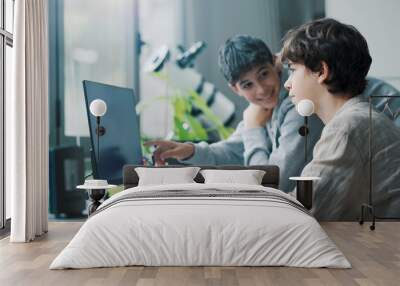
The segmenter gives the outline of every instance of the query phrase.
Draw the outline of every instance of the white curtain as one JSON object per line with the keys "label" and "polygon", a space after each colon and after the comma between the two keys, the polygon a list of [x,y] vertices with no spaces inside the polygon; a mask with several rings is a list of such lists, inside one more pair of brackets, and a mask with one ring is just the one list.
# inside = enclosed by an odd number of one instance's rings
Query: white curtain
{"label": "white curtain", "polygon": [[48,207],[48,46],[47,23],[47,0],[19,0],[15,2],[14,43],[14,52],[13,91],[10,97],[6,98],[6,162],[7,166],[6,185],[11,191],[11,233],[10,242],[28,242],[48,231],[47,215]]}

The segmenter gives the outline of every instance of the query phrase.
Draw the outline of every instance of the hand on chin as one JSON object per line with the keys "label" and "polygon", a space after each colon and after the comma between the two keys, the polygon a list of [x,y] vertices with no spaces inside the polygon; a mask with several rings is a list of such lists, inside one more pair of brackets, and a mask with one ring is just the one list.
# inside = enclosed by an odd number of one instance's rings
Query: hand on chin
{"label": "hand on chin", "polygon": [[271,118],[273,109],[268,109],[263,106],[251,103],[250,104],[245,110],[243,114],[243,117],[245,128],[249,128],[264,127],[266,124]]}

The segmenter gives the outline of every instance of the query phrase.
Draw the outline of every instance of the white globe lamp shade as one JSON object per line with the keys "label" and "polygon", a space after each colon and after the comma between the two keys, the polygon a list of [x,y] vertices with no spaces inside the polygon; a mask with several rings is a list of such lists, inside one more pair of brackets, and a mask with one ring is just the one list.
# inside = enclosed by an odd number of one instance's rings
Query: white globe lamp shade
{"label": "white globe lamp shade", "polygon": [[309,116],[313,114],[314,112],[314,104],[311,100],[307,99],[302,99],[304,100],[299,101],[296,107],[297,112],[302,116]]}
{"label": "white globe lamp shade", "polygon": [[97,117],[101,117],[102,116],[106,113],[107,109],[107,105],[106,105],[105,101],[104,101],[100,99],[96,99],[91,102],[89,107],[91,114],[92,114]]}

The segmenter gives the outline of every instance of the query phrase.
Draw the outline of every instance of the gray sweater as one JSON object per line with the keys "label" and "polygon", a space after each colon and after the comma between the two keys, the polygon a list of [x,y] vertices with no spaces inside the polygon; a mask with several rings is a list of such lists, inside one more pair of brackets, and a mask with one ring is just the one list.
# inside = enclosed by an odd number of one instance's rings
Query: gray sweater
{"label": "gray sweater", "polygon": [[[278,104],[274,109],[271,120],[263,127],[249,129],[245,129],[242,121],[237,127],[236,131],[226,140],[211,144],[204,142],[195,144],[195,152],[193,156],[187,160],[182,162],[186,163],[200,165],[224,165],[228,164],[239,165],[277,165],[280,169],[280,189],[286,192],[292,191],[295,186],[295,182],[290,180],[289,177],[300,175],[306,163],[304,159],[304,137],[299,135],[298,130],[304,123],[304,118],[298,115],[293,104],[288,96],[288,91],[282,86],[287,78],[287,72],[283,71],[281,79],[281,87]],[[383,81],[369,77],[368,85],[362,97],[368,97],[373,94],[381,95],[389,93],[395,95],[400,95],[398,91]],[[320,137],[323,127],[323,123],[314,115],[309,118],[309,125],[310,133],[308,137],[308,158],[307,163],[311,160],[313,147]]]}
{"label": "gray sweater", "polygon": [[[315,146],[313,154],[313,160],[303,169],[302,176],[318,176],[322,179],[314,182],[314,205],[312,211],[318,219],[327,220],[353,220],[360,216],[361,204],[368,202],[369,179],[369,104],[358,96],[347,101],[324,128],[320,139]],[[381,216],[395,216],[400,217],[400,128],[396,127],[388,117],[379,112],[372,111],[372,148],[373,202],[377,206],[376,215]]]}

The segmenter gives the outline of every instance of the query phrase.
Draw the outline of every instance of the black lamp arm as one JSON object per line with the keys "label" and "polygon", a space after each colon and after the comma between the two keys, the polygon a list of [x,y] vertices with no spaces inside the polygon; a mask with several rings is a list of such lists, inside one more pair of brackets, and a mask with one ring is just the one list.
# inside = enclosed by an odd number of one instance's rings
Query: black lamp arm
{"label": "black lamp arm", "polygon": [[307,145],[308,141],[307,136],[309,134],[308,121],[308,116],[305,116],[304,119],[304,125],[300,127],[298,131],[301,136],[305,137],[305,165],[307,162]]}

